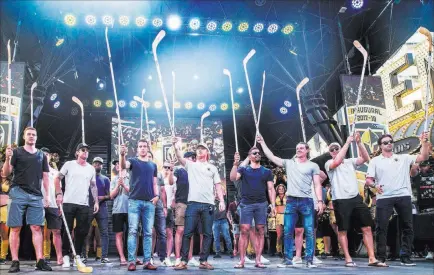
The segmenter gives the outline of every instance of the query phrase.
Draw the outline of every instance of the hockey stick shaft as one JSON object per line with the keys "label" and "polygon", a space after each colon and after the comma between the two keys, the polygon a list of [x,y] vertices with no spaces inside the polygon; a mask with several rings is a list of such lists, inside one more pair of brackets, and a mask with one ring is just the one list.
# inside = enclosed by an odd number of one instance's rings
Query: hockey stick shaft
{"label": "hockey stick shaft", "polygon": [[7,83],[8,93],[8,125],[9,123],[7,138],[7,144],[10,145],[12,144],[12,132],[13,128],[12,121],[11,103],[12,99],[11,91],[12,87],[11,78],[12,78],[11,73],[11,55],[10,40],[8,40],[7,48],[8,58],[8,79]]}
{"label": "hockey stick shaft", "polygon": [[[256,52],[253,48],[244,59],[243,62],[243,66],[249,94],[254,120],[256,131],[257,134],[259,132],[258,127],[256,112],[253,99],[250,83],[248,74],[247,65],[248,62],[251,58]],[[256,145],[256,136],[254,144]]]}
{"label": "hockey stick shaft", "polygon": [[359,85],[358,90],[355,108],[354,112],[354,116],[350,135],[353,136],[355,131],[356,124],[358,112],[359,105],[361,97],[362,87],[363,89],[363,83],[368,54],[361,44],[356,40],[355,40],[353,44],[362,54],[363,56],[363,66]]}
{"label": "hockey stick shaft", "polygon": [[37,82],[34,82],[31,87],[30,96],[31,113],[31,127],[33,128],[34,123],[33,112],[33,92],[37,85]]}
{"label": "hockey stick shaft", "polygon": [[173,70],[172,72],[173,87],[172,94],[172,124],[173,130],[172,130],[175,135],[175,73]]}
{"label": "hockey stick shaft", "polygon": [[303,140],[306,144],[307,141],[306,138],[305,127],[304,122],[302,109],[301,105],[300,92],[303,87],[309,82],[309,78],[305,77],[296,88],[296,93],[298,104],[299,113]]}
{"label": "hockey stick shaft", "polygon": [[433,47],[433,39],[430,31],[423,27],[418,28],[418,32],[426,36],[426,37],[428,41],[428,65],[427,80],[426,84],[425,103],[425,117],[424,128],[424,132],[428,132],[428,120],[429,102],[430,86],[432,85],[431,78],[432,55]]}
{"label": "hockey stick shaft", "polygon": [[263,78],[261,94],[259,108],[258,114],[258,118],[256,130],[257,130],[255,138],[254,147],[256,147],[256,136],[259,135],[259,130],[261,114],[263,98],[265,83],[265,70],[263,73]]}
{"label": "hockey stick shaft", "polygon": [[235,142],[236,152],[239,152],[238,146],[237,131],[236,121],[235,112],[234,100],[233,91],[232,81],[231,74],[229,70],[225,69],[224,72],[229,78],[230,93],[231,97],[232,110],[233,124],[234,128]]}
{"label": "hockey stick shaft", "polygon": [[146,90],[144,88],[142,91],[141,98],[142,102],[141,100],[141,108],[142,106],[141,110],[140,125],[140,138],[143,138],[143,115],[144,103],[143,105],[144,99],[144,95]]}

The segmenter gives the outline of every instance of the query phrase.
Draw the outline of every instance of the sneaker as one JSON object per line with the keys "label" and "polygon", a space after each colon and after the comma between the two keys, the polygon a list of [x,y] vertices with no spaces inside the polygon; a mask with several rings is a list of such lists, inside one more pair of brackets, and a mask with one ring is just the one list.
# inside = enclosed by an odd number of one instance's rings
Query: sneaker
{"label": "sneaker", "polygon": [[294,267],[294,265],[293,261],[290,260],[290,259],[286,259],[281,262],[283,263],[278,264],[277,267],[280,268]]}
{"label": "sneaker", "polygon": [[83,264],[87,264],[88,260],[88,258],[86,257],[82,257],[82,260],[81,260]]}
{"label": "sneaker", "polygon": [[401,257],[401,265],[410,266],[416,266],[416,264],[409,258],[411,257]]}
{"label": "sneaker", "polygon": [[85,266],[85,265],[81,259],[81,257],[77,255],[73,263],[73,267],[74,266],[76,267],[77,265],[81,266]]}
{"label": "sneaker", "polygon": [[[96,257],[95,260],[97,262],[101,260],[101,258],[100,257]],[[83,258],[86,259],[88,258]]]}
{"label": "sneaker", "polygon": [[294,256],[292,260],[292,263],[295,265],[302,264],[302,262],[303,262],[301,257]]}
{"label": "sneaker", "polygon": [[213,258],[216,259],[221,258],[223,257],[219,254],[221,253],[216,253]]}
{"label": "sneaker", "polygon": [[316,265],[324,263],[315,256],[313,256],[313,264]]}
{"label": "sneaker", "polygon": [[149,262],[151,265],[154,265],[154,262],[152,257]]}
{"label": "sneaker", "polygon": [[306,267],[309,268],[316,268],[317,266],[318,265],[314,264],[314,261],[310,262],[312,261],[307,261],[306,263]]}
{"label": "sneaker", "polygon": [[4,259],[0,258],[0,265],[5,265],[6,263],[6,259]]}
{"label": "sneaker", "polygon": [[49,265],[51,265],[51,260],[49,258],[45,258],[45,262]]}
{"label": "sneaker", "polygon": [[[433,260],[434,257],[433,252],[428,252],[428,253],[425,258],[427,260]],[[0,263],[1,265],[1,261]]]}
{"label": "sneaker", "polygon": [[12,261],[12,263],[9,269],[8,273],[16,273],[20,271],[20,265],[19,261]]}
{"label": "sneaker", "polygon": [[166,257],[168,258],[166,258],[162,261],[162,265],[169,267],[173,267],[175,265],[171,262],[170,258]]}
{"label": "sneaker", "polygon": [[159,254],[155,253],[154,252],[153,257],[158,257],[158,255]]}
{"label": "sneaker", "polygon": [[200,265],[199,261],[198,261],[193,257],[192,256],[191,260],[188,261],[188,265],[190,266],[199,267]]}
{"label": "sneaker", "polygon": [[181,258],[176,258],[175,262],[175,266],[178,266],[181,262]]}
{"label": "sneaker", "polygon": [[101,264],[111,264],[110,260],[107,258],[102,258],[101,260]]}
{"label": "sneaker", "polygon": [[245,258],[245,264],[255,264],[255,261],[251,260],[247,255]]}
{"label": "sneaker", "polygon": [[260,260],[262,264],[267,265],[271,264],[270,263],[270,260],[267,259],[261,255],[261,256]]}
{"label": "sneaker", "polygon": [[63,262],[62,267],[65,268],[69,268],[71,267],[70,258],[68,255],[64,255],[66,256],[63,256]]}
{"label": "sneaker", "polygon": [[41,259],[37,262],[36,266],[36,270],[45,271],[52,271],[52,268],[48,265],[44,259]]}
{"label": "sneaker", "polygon": [[169,256],[173,258],[174,256],[175,258],[175,254],[173,253]]}
{"label": "sneaker", "polygon": [[127,270],[130,271],[135,271],[136,270],[136,266],[134,262],[130,262],[128,265],[128,266]]}

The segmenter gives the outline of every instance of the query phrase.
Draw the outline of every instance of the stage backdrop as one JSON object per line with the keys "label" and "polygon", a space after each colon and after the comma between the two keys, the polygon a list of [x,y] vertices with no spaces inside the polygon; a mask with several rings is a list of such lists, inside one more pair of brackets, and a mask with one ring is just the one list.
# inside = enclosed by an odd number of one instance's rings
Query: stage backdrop
{"label": "stage backdrop", "polygon": [[[149,125],[151,140],[151,151],[154,156],[154,160],[158,166],[160,172],[164,161],[176,160],[171,141],[171,131],[167,120],[162,117],[149,121]],[[211,152],[210,163],[217,167],[223,184],[226,184],[223,132],[222,124],[221,120],[214,120],[210,118],[204,120],[204,141],[208,146]],[[200,141],[200,118],[176,118],[175,125],[176,136],[182,138],[182,152],[195,151],[197,145]],[[122,121],[122,129],[124,142],[128,147],[128,157],[134,157],[136,154],[137,142],[140,136],[140,118],[127,118]],[[111,159],[113,160],[119,158],[118,153],[118,129],[117,118],[112,118]],[[147,137],[147,134],[145,122],[143,122],[143,136]],[[180,165],[177,161],[176,165]]]}

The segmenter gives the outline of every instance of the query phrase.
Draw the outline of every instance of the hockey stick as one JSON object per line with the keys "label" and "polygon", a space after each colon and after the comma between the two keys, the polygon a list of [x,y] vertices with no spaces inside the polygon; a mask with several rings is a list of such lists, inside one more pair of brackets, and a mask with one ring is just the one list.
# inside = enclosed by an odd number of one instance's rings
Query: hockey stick
{"label": "hockey stick", "polygon": [[12,112],[11,111],[11,104],[12,98],[11,91],[12,87],[11,80],[11,55],[10,40],[8,40],[7,48],[8,56],[8,79],[7,83],[8,91],[8,122],[9,126],[7,138],[7,145],[11,145],[12,143],[12,128],[13,128],[11,116]]}
{"label": "hockey stick", "polygon": [[430,88],[430,82],[432,85],[431,78],[431,73],[432,59],[433,43],[432,36],[429,30],[423,27],[418,28],[418,32],[426,36],[428,40],[429,44],[428,49],[428,65],[427,80],[426,84],[425,105],[425,113],[424,132],[426,133],[428,130],[428,112]]}
{"label": "hockey stick", "polygon": [[236,152],[240,152],[238,150],[237,131],[236,121],[235,114],[234,101],[233,94],[233,90],[231,74],[229,70],[224,68],[223,73],[229,77],[229,82],[231,99],[232,107],[233,122],[234,128],[235,142]]}
{"label": "hockey stick", "polygon": [[[142,106],[141,110],[140,123],[140,138],[143,138],[143,111],[144,103],[143,105],[144,99],[144,95],[146,91],[144,88],[142,91],[141,97],[141,101],[138,102],[140,102]],[[134,99],[137,101],[135,95]]]}
{"label": "hockey stick", "polygon": [[172,122],[173,132],[175,135],[175,73],[173,70],[172,72],[173,89],[172,94]]}
{"label": "hockey stick", "polygon": [[201,117],[200,128],[200,142],[202,143],[204,142],[203,135],[203,123],[204,119],[210,116],[210,111],[205,112]]}
{"label": "hockey stick", "polygon": [[[251,88],[249,79],[248,75],[247,66],[248,61],[251,59],[256,52],[254,49],[252,49],[243,60],[243,64],[246,80],[249,93],[250,100],[253,114],[255,126],[256,128],[256,133],[259,133],[258,125],[257,120],[256,111],[254,105]],[[255,145],[256,143],[256,135],[255,137]]]}
{"label": "hockey stick", "polygon": [[61,213],[62,218],[65,226],[65,230],[67,234],[70,244],[73,254],[74,258],[78,271],[82,272],[83,273],[91,273],[93,272],[93,268],[89,266],[83,265],[78,261],[77,256],[75,249],[74,244],[71,237],[68,225],[66,221],[65,215],[63,209],[62,204],[59,204],[59,206]]}
{"label": "hockey stick", "polygon": [[84,108],[82,103],[77,97],[73,96],[72,99],[72,101],[76,103],[80,107],[81,111],[81,116],[82,132],[82,143],[85,143],[85,138],[84,121]]}
{"label": "hockey stick", "polygon": [[368,53],[360,43],[359,41],[355,40],[352,44],[362,53],[364,61],[363,62],[362,75],[361,73],[360,83],[358,88],[358,92],[356,102],[355,108],[353,121],[350,134],[352,136],[354,135],[356,123],[358,112],[359,103],[361,98],[361,94],[363,85],[363,81],[364,77],[366,64],[368,56]]}
{"label": "hockey stick", "polygon": [[300,93],[301,89],[309,82],[309,77],[308,79],[307,77],[303,79],[296,88],[296,92],[298,104],[299,113],[301,125],[302,133],[303,136],[303,140],[306,144],[306,136],[304,122],[302,110],[301,106]]}
{"label": "hockey stick", "polygon": [[137,101],[142,104],[142,109],[144,109],[145,115],[145,120],[147,131],[148,136],[150,143],[151,141],[151,137],[149,128],[149,124],[147,112],[146,102],[142,99],[137,96],[135,96],[132,98],[136,101]]}
{"label": "hockey stick", "polygon": [[34,82],[31,87],[30,99],[31,111],[31,126],[33,129],[33,120],[34,122],[33,113],[33,92],[34,90],[37,86],[37,82]]}
{"label": "hockey stick", "polygon": [[[256,136],[259,135],[259,128],[261,113],[263,97],[264,90],[265,84],[265,70],[263,73],[263,80],[261,94],[259,108],[258,114],[257,129]],[[254,147],[256,147],[256,139],[255,137]]]}
{"label": "hockey stick", "polygon": [[173,130],[170,112],[169,108],[166,94],[164,86],[161,72],[158,59],[157,52],[157,48],[159,44],[165,36],[166,34],[165,30],[161,30],[158,34],[154,40],[152,44],[152,48],[154,59],[156,66],[160,85],[163,96],[164,101],[170,128],[171,126],[172,136],[176,136]]}

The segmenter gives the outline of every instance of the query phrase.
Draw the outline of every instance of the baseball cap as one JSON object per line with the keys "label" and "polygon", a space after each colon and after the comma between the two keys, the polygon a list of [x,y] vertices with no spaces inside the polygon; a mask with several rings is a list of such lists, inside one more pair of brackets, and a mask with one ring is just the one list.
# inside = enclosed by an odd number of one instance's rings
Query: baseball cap
{"label": "baseball cap", "polygon": [[202,147],[205,148],[209,153],[210,151],[208,147],[205,143],[200,143],[196,146],[198,147]]}
{"label": "baseball cap", "polygon": [[191,152],[185,152],[183,157],[186,158],[192,157],[197,155],[195,154],[197,153]]}
{"label": "baseball cap", "polygon": [[76,151],[78,151],[83,148],[91,149],[90,148],[90,146],[85,143],[79,143],[76,148]]}
{"label": "baseball cap", "polygon": [[335,142],[332,143],[327,147],[330,148],[334,146],[338,146],[337,147],[341,148],[341,145],[339,143]]}
{"label": "baseball cap", "polygon": [[96,162],[100,162],[102,165],[104,163],[103,159],[100,157],[95,157],[92,162],[92,163]]}
{"label": "baseball cap", "polygon": [[48,148],[44,147],[40,149],[42,152],[46,153],[50,153],[50,150]]}

